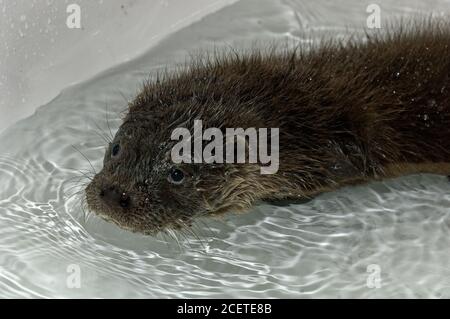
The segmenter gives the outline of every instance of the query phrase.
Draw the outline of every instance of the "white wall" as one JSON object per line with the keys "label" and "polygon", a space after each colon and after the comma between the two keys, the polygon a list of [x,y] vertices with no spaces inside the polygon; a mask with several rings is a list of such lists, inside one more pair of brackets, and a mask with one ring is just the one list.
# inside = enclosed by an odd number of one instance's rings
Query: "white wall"
{"label": "white wall", "polygon": [[[70,84],[84,80],[112,66],[132,58],[144,52],[165,36],[236,0],[70,0],[0,0],[0,131],[18,120],[31,114],[36,108],[54,98],[59,92]],[[68,14],[66,11],[68,4],[77,3],[81,9],[81,29],[69,29],[66,24]]]}

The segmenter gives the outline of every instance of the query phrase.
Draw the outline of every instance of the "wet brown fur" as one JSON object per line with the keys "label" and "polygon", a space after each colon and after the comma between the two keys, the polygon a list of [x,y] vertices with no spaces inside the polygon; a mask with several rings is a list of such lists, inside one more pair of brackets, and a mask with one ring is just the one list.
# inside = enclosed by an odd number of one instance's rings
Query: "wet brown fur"
{"label": "wet brown fur", "polygon": [[[308,197],[320,192],[334,190],[341,186],[415,173],[450,174],[450,29],[448,23],[423,23],[381,36],[371,35],[366,42],[352,41],[345,44],[329,41],[310,49],[255,51],[243,54],[232,51],[222,54],[207,55],[195,60],[186,68],[145,84],[143,90],[130,105],[129,112],[115,138],[122,146],[122,153],[118,159],[110,159],[107,152],[103,169],[86,190],[89,207],[124,228],[150,234],[169,228],[185,228],[196,216],[219,214],[230,211],[245,211],[258,200]],[[181,186],[167,182],[167,173],[173,165],[167,155],[174,143],[170,141],[170,133],[178,126],[191,128],[195,119],[202,119],[204,127],[251,127],[280,128],[280,169],[275,175],[261,175],[257,164],[182,164],[180,168],[189,176]],[[126,209],[105,205],[98,197],[99,190],[106,185],[115,185],[132,196],[132,206]]]}

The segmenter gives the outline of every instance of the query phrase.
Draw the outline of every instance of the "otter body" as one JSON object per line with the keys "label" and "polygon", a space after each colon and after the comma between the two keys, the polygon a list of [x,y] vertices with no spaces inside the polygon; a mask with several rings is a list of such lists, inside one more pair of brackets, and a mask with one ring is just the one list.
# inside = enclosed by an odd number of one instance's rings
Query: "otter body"
{"label": "otter body", "polygon": [[[450,174],[450,29],[448,24],[416,27],[407,32],[395,32],[387,36],[370,38],[364,42],[340,44],[329,42],[311,50],[240,54],[232,53],[196,60],[187,68],[145,85],[143,90],[130,105],[128,114],[107,151],[103,170],[94,177],[86,191],[88,207],[124,228],[149,234],[171,228],[188,227],[196,216],[246,210],[257,201],[307,197],[345,185],[415,173]],[[260,164],[174,164],[168,155],[175,142],[171,140],[171,133],[176,126],[191,129],[194,121],[201,119],[205,127],[230,128],[279,128],[279,170],[273,175],[260,174]]]}

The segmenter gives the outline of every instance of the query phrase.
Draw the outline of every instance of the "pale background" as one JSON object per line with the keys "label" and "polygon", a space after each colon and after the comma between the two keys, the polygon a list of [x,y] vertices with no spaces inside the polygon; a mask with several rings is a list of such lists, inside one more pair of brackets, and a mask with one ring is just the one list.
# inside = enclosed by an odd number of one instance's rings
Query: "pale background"
{"label": "pale background", "polygon": [[[204,16],[236,0],[136,0],[84,0],[70,1],[40,0],[24,1],[0,0],[0,132],[21,118],[31,115],[36,108],[48,102],[67,86],[87,79],[108,68],[133,58],[146,51],[167,35],[200,19]],[[66,25],[67,16],[66,7],[74,2],[81,7],[81,29],[69,29]]]}

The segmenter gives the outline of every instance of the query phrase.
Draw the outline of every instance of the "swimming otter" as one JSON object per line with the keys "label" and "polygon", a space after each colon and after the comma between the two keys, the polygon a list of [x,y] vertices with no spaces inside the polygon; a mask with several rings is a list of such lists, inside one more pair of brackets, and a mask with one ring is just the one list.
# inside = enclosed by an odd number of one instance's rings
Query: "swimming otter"
{"label": "swimming otter", "polygon": [[[123,228],[147,234],[155,234],[161,230],[189,227],[194,217],[248,210],[256,201],[307,197],[345,185],[421,172],[450,174],[450,29],[447,23],[418,25],[407,31],[390,32],[384,36],[369,36],[367,41],[342,44],[331,41],[310,50],[259,51],[243,54],[234,52],[197,59],[187,68],[145,84],[142,91],[129,106],[129,112],[106,152],[103,169],[93,179],[86,190],[88,208]],[[272,175],[261,174],[259,163],[233,164],[174,164],[169,154],[176,141],[171,141],[171,133],[176,126],[192,129],[194,121],[201,119],[205,127],[228,128],[279,128],[279,171]]]}

